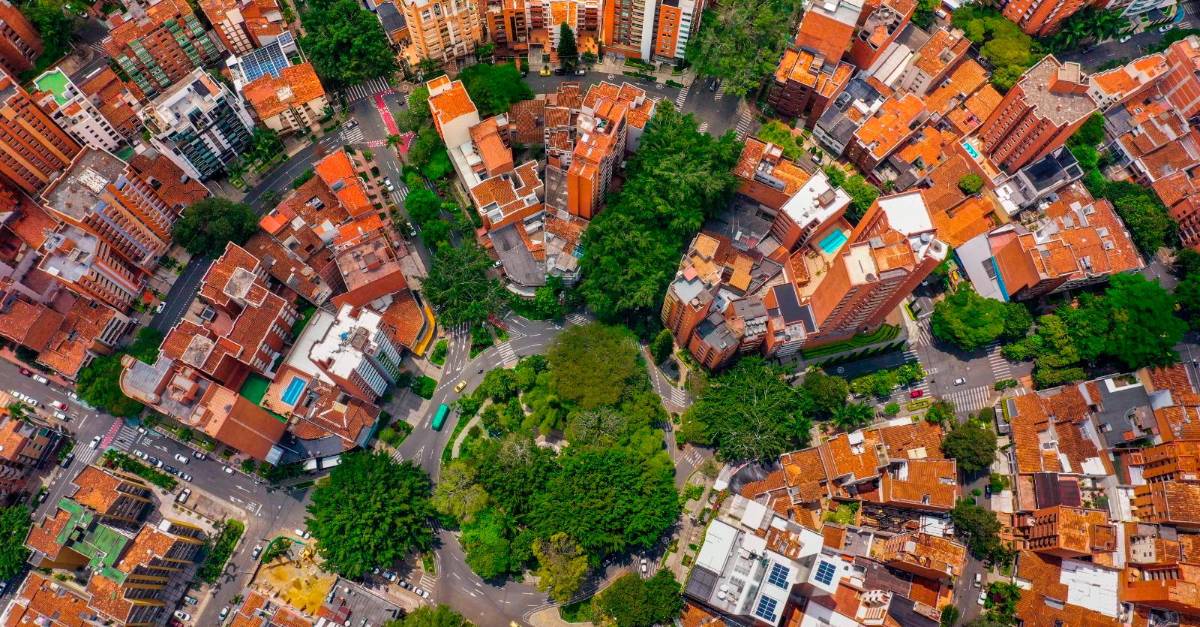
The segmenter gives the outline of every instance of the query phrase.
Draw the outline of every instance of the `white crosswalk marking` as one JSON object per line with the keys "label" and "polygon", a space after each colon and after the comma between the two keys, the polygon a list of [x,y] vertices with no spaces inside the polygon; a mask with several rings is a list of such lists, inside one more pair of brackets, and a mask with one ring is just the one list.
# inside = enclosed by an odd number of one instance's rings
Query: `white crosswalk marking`
{"label": "white crosswalk marking", "polygon": [[677,110],[682,110],[684,104],[690,90],[691,84],[685,85],[677,96],[675,100],[675,105]]}
{"label": "white crosswalk marking", "polygon": [[743,140],[752,132],[754,120],[752,115],[747,111],[742,111],[739,115],[738,121],[735,127],[735,133],[739,140]]}
{"label": "white crosswalk marking", "polygon": [[519,360],[513,349],[511,343],[506,341],[497,346],[497,351],[501,358],[501,361],[504,366],[508,366],[514,364]]}
{"label": "white crosswalk marking", "polygon": [[687,403],[687,397],[684,391],[678,388],[671,386],[670,399],[673,404],[679,407],[684,407]]}
{"label": "white crosswalk marking", "polygon": [[349,144],[353,144],[361,142],[364,140],[364,133],[361,127],[356,126],[349,129],[343,128],[340,133],[340,136],[343,143]]}
{"label": "white crosswalk marking", "polygon": [[723,83],[718,89],[714,97],[714,101],[721,101],[725,93],[725,86]]}
{"label": "white crosswalk marking", "polygon": [[989,405],[991,394],[993,390],[990,386],[981,386],[977,387],[956,391],[942,397],[954,403],[956,410],[961,413],[975,412]]}
{"label": "white crosswalk marking", "polygon": [[994,342],[987,347],[988,361],[993,373],[994,379],[998,381],[1012,378],[1012,373],[1010,363],[1003,356],[1001,352],[1001,344],[998,342]]}
{"label": "white crosswalk marking", "polygon": [[432,577],[427,573],[423,573],[419,581],[420,585],[428,590],[432,590],[436,584],[436,578]]}
{"label": "white crosswalk marking", "polygon": [[399,204],[403,203],[406,198],[408,194],[408,188],[402,185],[391,193],[392,198],[394,203]]}
{"label": "white crosswalk marking", "polygon": [[566,315],[566,319],[568,323],[580,326],[587,325],[590,321],[587,317],[577,313],[571,313]]}
{"label": "white crosswalk marking", "polygon": [[385,79],[381,78],[372,78],[365,82],[360,84],[347,87],[344,91],[347,101],[354,102],[374,95],[378,93],[388,93],[393,91]]}

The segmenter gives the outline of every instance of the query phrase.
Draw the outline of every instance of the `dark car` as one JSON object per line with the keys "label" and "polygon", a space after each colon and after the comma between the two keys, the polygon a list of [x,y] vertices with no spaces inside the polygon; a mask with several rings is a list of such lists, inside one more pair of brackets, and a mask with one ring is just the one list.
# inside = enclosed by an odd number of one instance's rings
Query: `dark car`
{"label": "dark car", "polygon": [[163,466],[163,470],[173,475],[178,475],[180,470],[170,465]]}
{"label": "dark car", "polygon": [[32,372],[29,370],[25,368],[19,368],[19,372],[24,376],[32,376]]}
{"label": "dark car", "polygon": [[63,459],[59,465],[63,468],[68,468],[71,464],[74,461],[75,457],[74,453],[68,453]]}
{"label": "dark car", "polygon": [[561,67],[554,70],[554,74],[558,76],[563,76],[567,74],[567,69]]}

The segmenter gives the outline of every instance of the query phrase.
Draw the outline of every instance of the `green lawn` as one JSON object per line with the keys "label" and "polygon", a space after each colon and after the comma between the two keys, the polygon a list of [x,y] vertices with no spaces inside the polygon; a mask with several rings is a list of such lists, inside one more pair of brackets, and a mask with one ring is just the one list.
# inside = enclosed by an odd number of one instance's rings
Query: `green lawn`
{"label": "green lawn", "polygon": [[260,404],[270,385],[270,381],[258,374],[251,374],[246,380],[239,391],[240,395],[257,405]]}

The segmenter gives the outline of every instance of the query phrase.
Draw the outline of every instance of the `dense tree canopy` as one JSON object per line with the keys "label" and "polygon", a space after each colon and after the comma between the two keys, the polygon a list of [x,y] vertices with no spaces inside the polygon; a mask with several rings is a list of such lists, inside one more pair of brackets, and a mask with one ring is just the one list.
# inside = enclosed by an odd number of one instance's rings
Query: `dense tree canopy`
{"label": "dense tree canopy", "polygon": [[618,402],[628,380],[637,372],[645,373],[640,366],[637,344],[627,331],[619,327],[598,324],[570,327],[557,337],[547,356],[554,388],[565,399],[577,404],[586,411],[604,405],[612,405]]}
{"label": "dense tree canopy", "polygon": [[602,319],[635,324],[656,315],[661,306],[663,295],[685,245],[701,227],[706,217],[725,207],[738,181],[731,173],[741,149],[732,132],[718,138],[699,132],[696,120],[690,115],[681,115],[667,102],[660,102],[639,144],[639,149],[627,164],[625,184],[584,232],[584,254],[580,264],[584,275],[579,288],[592,312]]}
{"label": "dense tree canopy", "polygon": [[315,488],[308,510],[307,526],[316,540],[318,554],[323,558],[328,569],[348,578],[357,578],[377,567],[385,568],[417,551],[427,551],[433,546],[433,532],[429,520],[435,514],[430,502],[430,480],[422,470],[409,461],[399,464],[386,454],[361,451],[343,455],[341,463],[330,473],[328,480]]}
{"label": "dense tree canopy", "polygon": [[561,62],[566,69],[573,69],[576,67],[579,57],[575,34],[571,27],[565,21],[559,25],[559,42],[556,51]]}
{"label": "dense tree canopy", "polygon": [[834,412],[844,405],[849,394],[849,386],[845,379],[841,377],[827,374],[819,368],[814,368],[805,375],[801,388],[805,401],[805,411],[814,418],[826,419],[832,416]]}
{"label": "dense tree canopy", "polygon": [[481,117],[486,117],[508,111],[513,103],[523,100],[532,99],[534,95],[531,89],[524,83],[516,66],[512,63],[492,64],[481,63],[467,67],[458,76],[478,109]]}
{"label": "dense tree canopy", "polygon": [[618,627],[647,627],[669,624],[679,615],[683,608],[680,586],[669,569],[657,570],[654,576],[646,579],[632,572],[619,578],[595,598],[595,605],[603,615],[612,619]]}
{"label": "dense tree canopy", "polygon": [[435,606],[422,605],[403,618],[386,623],[384,627],[474,627],[472,623],[448,606],[439,604]]}
{"label": "dense tree canopy", "polygon": [[745,95],[757,90],[763,78],[772,73],[779,61],[780,56],[794,34],[794,25],[802,10],[802,3],[795,0],[770,0],[766,2],[754,2],[750,0],[734,0],[703,11],[701,28],[695,39],[687,48],[686,57],[701,75],[723,78],[725,91],[736,96]]}
{"label": "dense tree canopy", "polygon": [[327,87],[343,87],[360,83],[370,78],[387,77],[396,69],[395,56],[378,19],[354,0],[307,0],[301,15],[305,34],[300,40],[300,45]]}
{"label": "dense tree canopy", "polygon": [[124,395],[120,390],[119,381],[123,369],[120,363],[121,354],[96,357],[80,371],[76,378],[76,392],[86,403],[119,417],[135,417],[140,413],[144,406],[140,403]]}
{"label": "dense tree canopy", "polygon": [[726,372],[711,378],[708,386],[685,415],[685,428],[680,432],[691,440],[717,447],[719,458],[726,461],[747,460],[771,460],[783,453],[807,445],[811,423],[801,412],[804,403],[800,393],[783,379],[783,370],[756,357],[746,357]]}
{"label": "dense tree canopy", "polygon": [[577,541],[590,556],[601,557],[635,548],[648,548],[672,525],[679,515],[680,508],[671,468],[644,471],[642,462],[629,450],[617,448],[574,451],[563,456],[559,468],[546,483],[545,489],[532,498],[529,520],[537,536],[546,539],[561,531]]}
{"label": "dense tree canopy", "polygon": [[20,10],[36,29],[43,45],[42,58],[51,62],[56,61],[68,52],[75,29],[74,13],[65,9],[61,0],[29,0],[20,4]]}
{"label": "dense tree canopy", "polygon": [[30,510],[25,505],[14,505],[0,510],[0,581],[6,581],[10,580],[22,571],[30,552],[24,547],[24,542],[32,524]]}
{"label": "dense tree canopy", "polygon": [[488,494],[477,482],[477,472],[474,467],[462,461],[456,460],[443,467],[431,501],[433,506],[438,512],[466,523],[472,522],[477,514],[487,506]]}
{"label": "dense tree canopy", "polygon": [[967,5],[955,10],[952,18],[954,26],[963,29],[968,39],[980,47],[980,53],[994,68],[991,81],[1002,93],[1012,87],[1020,76],[1042,56],[1035,52],[1035,42],[1014,23],[1006,18],[995,7],[980,5]]}
{"label": "dense tree canopy", "polygon": [[999,538],[1000,524],[993,512],[980,506],[970,499],[963,499],[958,502],[951,512],[951,519],[955,527],[956,534],[960,537],[965,538],[968,548],[976,558],[995,563],[1007,561],[1010,554]]}
{"label": "dense tree canopy", "polygon": [[499,310],[506,301],[504,288],[495,277],[487,275],[492,263],[485,252],[473,242],[466,242],[457,247],[446,245],[439,248],[428,276],[423,284],[423,293],[438,309],[438,314],[443,324],[482,323],[489,314]]}
{"label": "dense tree canopy", "polygon": [[936,337],[967,351],[978,350],[999,339],[1019,339],[1027,333],[1032,323],[1032,318],[1025,306],[1019,303],[1008,303],[980,296],[968,285],[964,284],[947,297],[936,304],[931,320],[931,330]]}
{"label": "dense tree canopy", "polygon": [[988,469],[994,461],[997,448],[996,435],[990,425],[979,419],[973,419],[965,422],[954,424],[943,440],[942,449],[946,457],[956,460],[957,467],[969,475]]}
{"label": "dense tree canopy", "polygon": [[242,244],[258,230],[258,217],[250,206],[245,204],[218,197],[211,197],[199,201],[187,207],[172,228],[172,240],[182,246],[191,254],[215,258],[223,253],[228,243]]}
{"label": "dense tree canopy", "polygon": [[536,573],[539,589],[548,593],[553,601],[563,603],[570,601],[580,589],[588,571],[588,559],[582,548],[567,533],[557,532],[545,539],[540,539],[534,542],[533,551],[538,563]]}

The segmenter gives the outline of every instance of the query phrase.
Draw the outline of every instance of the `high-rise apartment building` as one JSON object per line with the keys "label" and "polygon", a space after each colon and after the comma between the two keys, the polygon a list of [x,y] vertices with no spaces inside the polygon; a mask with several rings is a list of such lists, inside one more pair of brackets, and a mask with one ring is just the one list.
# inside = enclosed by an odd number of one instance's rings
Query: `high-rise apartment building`
{"label": "high-rise apartment building", "polygon": [[37,91],[33,95],[39,105],[59,125],[70,132],[80,143],[95,149],[110,151],[115,151],[127,141],[127,136],[110,121],[81,89],[61,69],[55,68],[44,73],[33,81]]}
{"label": "high-rise apartment building", "polygon": [[201,69],[195,69],[176,85],[159,96],[142,110],[141,117],[151,135],[151,143],[170,158],[186,173],[194,178],[206,180],[224,171],[225,167],[249,147],[254,124],[242,101],[223,84],[214,79]]}
{"label": "high-rise apartment building", "polygon": [[203,0],[200,4],[200,8],[213,26],[214,32],[227,50],[236,55],[241,55],[272,42],[288,29],[280,8],[276,0]]}
{"label": "high-rise apartment building", "polygon": [[859,27],[852,42],[849,59],[856,67],[865,70],[873,65],[893,42],[897,39],[908,24],[918,4],[913,0],[884,0],[864,13],[863,22]]}
{"label": "high-rise apartment building", "polygon": [[415,65],[425,58],[440,62],[453,60],[471,54],[483,38],[483,21],[481,13],[481,4],[473,0],[399,0],[400,8],[407,24],[411,43],[404,53],[409,63]]}
{"label": "high-rise apartment building", "polygon": [[31,96],[8,74],[0,73],[0,177],[30,195],[36,195],[56,176],[67,167],[80,150],[80,145],[34,102]]}
{"label": "high-rise apartment building", "polygon": [[1056,31],[1064,20],[1091,3],[1086,0],[1006,0],[1001,6],[1003,14],[1006,18],[1015,23],[1027,34],[1040,37],[1048,35]]}
{"label": "high-rise apartment building", "polygon": [[1053,55],[1048,55],[1027,71],[1005,95],[1001,102],[979,129],[978,134],[983,154],[1007,172],[1013,172],[1064,145],[1066,141],[1087,119],[1097,109],[1096,104],[1088,94],[1090,82],[1078,63],[1061,63]]}
{"label": "high-rise apartment building", "polygon": [[833,98],[842,92],[854,72],[854,66],[841,60],[851,45],[857,22],[862,10],[861,0],[835,0],[828,3],[813,3],[802,19],[792,46],[785,51],[777,68],[768,95],[768,101],[778,114],[788,117],[804,117],[806,126],[813,126]]}
{"label": "high-rise apartment building", "polygon": [[811,305],[821,340],[843,338],[876,328],[947,256],[949,249],[936,235],[934,224],[920,192],[913,191],[877,199],[854,229],[839,256],[812,296]]}
{"label": "high-rise apartment building", "polygon": [[148,97],[153,97],[184,80],[193,69],[207,66],[219,60],[223,51],[195,15],[186,0],[159,0],[143,10],[140,5],[133,5],[129,13],[112,18],[112,29],[101,45],[128,77]]}
{"label": "high-rise apartment building", "polygon": [[43,52],[43,44],[37,31],[20,10],[7,0],[0,0],[0,65],[7,73],[16,74],[32,69],[36,58]]}
{"label": "high-rise apartment building", "polygon": [[571,215],[587,220],[592,219],[600,209],[604,196],[607,192],[615,169],[627,151],[631,151],[636,144],[631,144],[631,128],[641,129],[653,113],[654,101],[646,97],[645,91],[628,84],[619,86],[609,83],[600,83],[591,87],[585,96],[577,120],[576,143],[566,170],[567,210]]}
{"label": "high-rise apartment building", "polygon": [[602,37],[606,51],[644,60],[677,61],[682,59],[688,42],[696,35],[700,24],[700,15],[706,6],[703,0],[607,0],[603,7]]}

